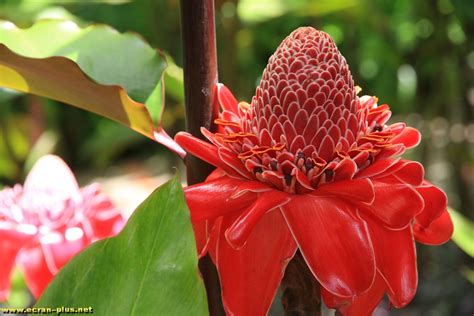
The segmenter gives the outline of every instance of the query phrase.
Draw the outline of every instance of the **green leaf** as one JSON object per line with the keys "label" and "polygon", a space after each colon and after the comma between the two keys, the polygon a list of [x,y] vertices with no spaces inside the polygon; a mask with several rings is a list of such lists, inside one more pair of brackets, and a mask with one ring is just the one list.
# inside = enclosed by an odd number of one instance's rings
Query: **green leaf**
{"label": "green leaf", "polygon": [[164,81],[165,79],[166,93],[167,95],[172,97],[175,101],[180,103],[184,103],[184,84],[183,71],[180,67],[176,65],[172,58],[169,56],[165,56],[168,63],[168,66],[165,72]]}
{"label": "green leaf", "polygon": [[204,286],[197,268],[197,255],[193,232],[188,211],[178,177],[163,185],[148,197],[136,210],[121,233],[115,237],[97,242],[72,259],[58,274],[37,303],[36,307],[68,306],[73,307],[92,306],[96,315],[208,315],[207,304]]}
{"label": "green leaf", "polygon": [[[165,58],[136,35],[127,33],[122,34],[105,25],[92,25],[81,29],[73,21],[44,20],[38,22],[28,29],[20,29],[10,22],[0,21],[0,86],[57,100],[104,116],[126,125],[148,137],[158,141],[157,133],[172,142],[159,126],[164,107],[163,88],[163,77],[166,66]],[[167,145],[182,155],[178,147]]]}
{"label": "green leaf", "polygon": [[301,0],[285,1],[287,0],[262,0],[258,1],[250,0],[239,0],[237,11],[240,19],[246,23],[258,23],[267,21],[267,20],[280,17],[286,14],[292,14],[298,16],[309,17],[318,17],[355,7],[360,4],[360,0],[341,0],[323,1]]}
{"label": "green leaf", "polygon": [[5,103],[13,99],[18,96],[22,95],[22,94],[14,90],[7,89],[3,88],[0,88],[0,104]]}
{"label": "green leaf", "polygon": [[31,121],[26,117],[16,114],[11,113],[7,114],[3,111],[4,107],[0,113],[0,177],[14,178],[20,174],[21,162],[28,156],[30,145],[30,141],[29,137],[31,129]]}
{"label": "green leaf", "polygon": [[463,251],[472,257],[474,257],[474,223],[465,217],[460,213],[452,209],[449,209],[449,212],[453,221],[454,227],[454,231],[452,239]]}
{"label": "green leaf", "polygon": [[32,168],[38,159],[44,156],[49,154],[53,154],[59,141],[59,137],[57,133],[51,130],[45,130],[40,136],[29,150],[28,156],[26,158],[24,165],[24,173],[27,174]]}

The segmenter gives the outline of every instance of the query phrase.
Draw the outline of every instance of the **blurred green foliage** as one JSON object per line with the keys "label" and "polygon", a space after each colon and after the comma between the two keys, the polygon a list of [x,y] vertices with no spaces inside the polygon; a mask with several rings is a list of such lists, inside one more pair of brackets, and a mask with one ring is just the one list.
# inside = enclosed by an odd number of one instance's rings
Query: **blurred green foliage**
{"label": "blurred green foliage", "polygon": [[474,243],[472,242],[474,237],[474,223],[461,214],[454,210],[450,209],[451,216],[455,227],[456,228],[453,235],[452,240],[466,253],[474,259]]}
{"label": "blurred green foliage", "polygon": [[[268,59],[283,38],[299,26],[312,26],[329,32],[350,65],[356,83],[363,88],[362,94],[377,95],[382,103],[389,103],[394,114],[392,121],[402,121],[421,130],[424,139],[417,148],[408,152],[409,158],[420,161],[425,165],[427,178],[447,191],[450,205],[470,221],[474,220],[474,14],[472,0],[346,0],[289,0],[216,0],[216,23],[220,81],[226,84],[240,100],[250,101]],[[173,165],[173,156],[160,146],[120,126],[110,124],[103,119],[76,109],[54,106],[52,101],[24,96],[3,96],[0,101],[11,105],[0,109],[0,183],[9,184],[20,181],[28,150],[44,130],[51,129],[59,136],[57,149],[74,168],[93,168],[97,174],[118,162],[129,159],[139,160],[154,155],[166,155]],[[166,129],[172,134],[184,128],[184,116],[181,77],[182,46],[180,39],[179,0],[93,1],[0,0],[0,19],[10,20],[23,27],[28,27],[38,18],[65,17],[83,25],[91,23],[105,23],[121,31],[136,31],[155,47],[163,50],[175,60],[164,77],[167,87],[167,105],[163,120]],[[414,301],[405,309],[390,313],[402,315],[472,315],[474,311],[473,263],[471,258],[451,242],[441,247],[418,246],[419,270],[419,289]],[[467,235],[467,242],[473,243],[474,237]]]}

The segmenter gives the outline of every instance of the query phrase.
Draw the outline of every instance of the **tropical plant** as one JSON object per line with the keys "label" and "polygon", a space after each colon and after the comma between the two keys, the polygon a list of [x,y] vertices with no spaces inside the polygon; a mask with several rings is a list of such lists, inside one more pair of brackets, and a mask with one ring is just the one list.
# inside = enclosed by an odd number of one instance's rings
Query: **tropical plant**
{"label": "tropical plant", "polygon": [[[403,123],[386,124],[391,114],[388,104],[379,105],[376,96],[357,96],[361,89],[355,86],[348,65],[329,35],[309,27],[297,29],[283,41],[269,61],[251,103],[238,102],[226,87],[217,83],[217,72],[213,1],[181,1],[184,47],[184,81],[188,132],[180,132],[173,140],[163,129],[165,57],[134,35],[119,33],[106,26],[79,27],[72,21],[41,21],[25,31],[8,22],[0,22],[0,86],[57,100],[110,118],[168,147],[186,161],[189,186],[182,191],[177,178],[158,189],[139,207],[119,235],[97,242],[76,256],[59,273],[38,301],[37,306],[65,305],[72,306],[93,305],[97,314],[164,315],[202,315],[206,313],[236,315],[265,315],[269,309],[288,263],[301,254],[311,272],[310,281],[317,284],[326,305],[348,315],[371,314],[386,292],[395,307],[403,307],[411,301],[417,289],[416,251],[414,241],[436,246],[450,239],[453,229],[444,192],[425,180],[423,165],[400,157],[406,149],[416,146],[421,138],[419,132]],[[16,240],[12,252],[0,254],[9,258],[9,269],[2,267],[0,275],[9,275],[14,256],[35,234],[21,233]],[[23,202],[5,204],[1,221],[21,225],[10,211]],[[222,309],[218,284],[212,274],[209,256],[217,268],[222,290]],[[206,284],[208,306],[203,284],[197,273],[198,254],[201,259],[201,272]],[[40,179],[64,186],[63,179],[50,179],[44,174]],[[7,189],[5,194],[14,202],[19,190]],[[97,239],[94,235],[79,249]],[[64,200],[60,191],[54,199]]]}

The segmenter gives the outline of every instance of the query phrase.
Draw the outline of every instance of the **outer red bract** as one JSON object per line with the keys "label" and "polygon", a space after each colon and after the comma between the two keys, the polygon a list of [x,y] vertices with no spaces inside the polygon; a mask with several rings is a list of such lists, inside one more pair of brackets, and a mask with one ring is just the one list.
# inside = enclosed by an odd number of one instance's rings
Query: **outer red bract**
{"label": "outer red bract", "polygon": [[43,157],[37,162],[28,176],[23,187],[19,185],[0,191],[0,301],[5,301],[9,297],[11,272],[16,264],[23,270],[27,284],[33,295],[38,298],[57,272],[63,266],[76,254],[94,241],[114,235],[123,227],[124,222],[122,217],[110,200],[103,194],[96,183],[80,189],[73,174],[66,164],[57,156],[48,155]]}
{"label": "outer red bract", "polygon": [[395,307],[401,307],[411,302],[417,287],[417,278],[415,240],[428,244],[439,244],[449,240],[453,228],[446,206],[446,196],[442,191],[424,180],[424,170],[421,163],[400,159],[406,149],[416,146],[420,139],[419,132],[403,123],[386,124],[391,114],[388,105],[377,105],[377,97],[358,97],[348,65],[328,34],[308,27],[298,29],[283,41],[270,59],[251,103],[238,103],[227,88],[218,84],[217,91],[222,111],[216,121],[219,129],[214,133],[201,129],[211,144],[180,132],[175,139],[186,151],[218,167],[206,182],[188,187],[185,191],[196,231],[199,249],[210,254],[218,269],[221,281],[224,305],[228,315],[266,315],[288,262],[299,247],[314,276],[322,286],[322,293],[326,304],[348,315],[370,315],[386,292]]}

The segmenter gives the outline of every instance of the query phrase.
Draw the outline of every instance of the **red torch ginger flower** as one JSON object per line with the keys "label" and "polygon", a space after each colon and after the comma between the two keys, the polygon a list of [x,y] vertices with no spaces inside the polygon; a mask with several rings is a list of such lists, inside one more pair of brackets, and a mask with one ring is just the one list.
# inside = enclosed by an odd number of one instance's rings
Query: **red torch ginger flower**
{"label": "red torch ginger flower", "polygon": [[224,306],[229,315],[266,315],[288,262],[299,248],[307,264],[322,288],[322,294],[326,304],[348,315],[370,314],[386,292],[394,307],[403,307],[413,298],[417,285],[416,257],[414,240],[431,245],[441,244],[450,238],[453,228],[446,206],[446,195],[424,179],[424,169],[420,163],[399,158],[406,149],[416,146],[420,139],[419,132],[403,123],[386,124],[391,114],[388,105],[378,105],[376,97],[358,97],[348,65],[328,34],[307,27],[298,29],[283,41],[270,59],[251,103],[238,103],[226,87],[218,85],[218,99],[223,110],[216,121],[218,129],[215,134],[203,128],[202,132],[212,144],[199,140],[186,133],[179,133],[175,139],[186,151],[218,167],[205,182],[187,187],[185,191],[199,242],[205,245],[217,267],[220,276]]}
{"label": "red torch ginger flower", "polygon": [[16,263],[23,270],[27,285],[37,299],[57,272],[63,266],[76,254],[94,241],[103,238],[114,235],[122,228],[124,222],[122,217],[110,200],[102,192],[96,183],[80,189],[73,174],[66,164],[59,157],[50,155],[41,158],[35,165],[27,177],[24,186],[16,185],[12,188],[6,188],[0,192],[0,301],[5,301],[9,297],[11,273]]}

